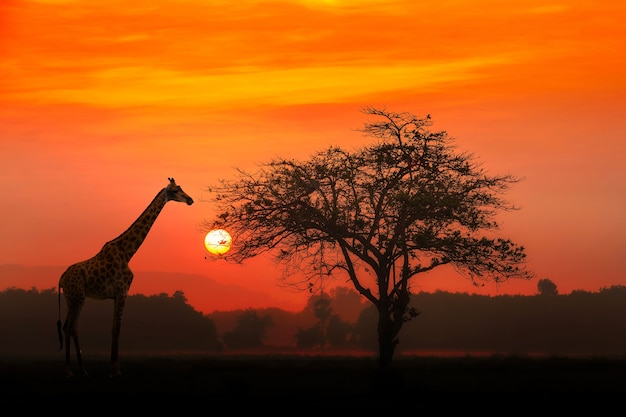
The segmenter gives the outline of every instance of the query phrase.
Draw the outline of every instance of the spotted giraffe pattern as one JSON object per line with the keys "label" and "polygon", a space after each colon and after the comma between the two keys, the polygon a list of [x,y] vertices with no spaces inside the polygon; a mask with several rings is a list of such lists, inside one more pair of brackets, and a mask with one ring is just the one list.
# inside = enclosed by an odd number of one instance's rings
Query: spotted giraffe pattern
{"label": "spotted giraffe pattern", "polygon": [[[79,317],[86,298],[101,299],[112,299],[114,303],[111,350],[111,376],[121,376],[119,361],[119,338],[125,302],[133,279],[133,273],[128,264],[143,242],[161,211],[168,201],[182,202],[191,205],[194,201],[175,182],[174,178],[169,178],[169,184],[158,193],[149,205],[128,229],[116,238],[106,243],[94,257],[69,266],[60,278],[58,291],[59,299],[59,317],[57,325],[61,351],[65,340],[65,370],[68,377],[73,375],[70,360],[71,353],[70,341],[74,342],[78,365],[82,374],[88,375],[83,362],[79,339],[78,326]],[[61,288],[65,299],[67,310],[65,321],[61,326]]]}

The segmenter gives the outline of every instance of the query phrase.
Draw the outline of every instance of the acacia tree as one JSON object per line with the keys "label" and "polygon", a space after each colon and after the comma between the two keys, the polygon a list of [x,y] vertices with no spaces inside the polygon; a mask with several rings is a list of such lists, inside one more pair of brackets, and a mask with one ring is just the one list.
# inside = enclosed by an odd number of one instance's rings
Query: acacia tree
{"label": "acacia tree", "polygon": [[231,250],[223,259],[237,263],[266,252],[273,254],[277,262],[285,266],[283,279],[290,285],[317,288],[325,277],[343,272],[358,292],[374,305],[378,313],[377,333],[379,366],[383,369],[391,368],[393,356],[403,324],[418,314],[409,304],[412,278],[444,265],[450,265],[477,285],[482,281],[502,282],[511,278],[531,279],[532,275],[525,267],[525,249],[510,240],[495,236],[499,226],[495,218],[499,211],[516,210],[515,206],[503,197],[506,191],[521,179],[509,175],[491,175],[484,170],[471,153],[460,152],[445,131],[432,132],[430,116],[419,118],[409,113],[394,113],[369,106],[362,111],[371,118],[360,131],[375,139],[372,144],[351,152],[334,146],[316,153],[307,161],[275,158],[251,173],[237,168],[235,178],[218,180],[218,185],[208,188],[218,213],[213,221],[204,222],[205,228],[224,227],[234,236]]}

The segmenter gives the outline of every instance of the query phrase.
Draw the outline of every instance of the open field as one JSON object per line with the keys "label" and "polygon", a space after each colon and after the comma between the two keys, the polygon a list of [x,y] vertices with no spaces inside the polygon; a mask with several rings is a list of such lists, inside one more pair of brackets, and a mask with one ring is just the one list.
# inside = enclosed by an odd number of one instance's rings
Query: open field
{"label": "open field", "polygon": [[[592,400],[602,405],[623,400],[626,393],[626,358],[538,358],[507,356],[442,358],[438,357],[397,358],[393,372],[379,373],[375,358],[289,356],[122,357],[122,377],[112,379],[108,377],[108,364],[106,358],[85,357],[90,376],[66,378],[63,371],[63,358],[61,354],[57,359],[0,359],[1,404],[32,404],[33,398],[51,405],[57,401],[61,407],[71,398],[97,403],[103,398],[129,401],[144,408],[169,407],[175,402],[185,406],[195,404],[212,410],[219,405],[237,409],[293,409],[294,404],[308,411],[329,407],[354,410],[393,409],[420,409],[423,404],[437,402],[442,407],[452,406],[461,400],[468,406],[485,405],[504,399],[515,400],[517,408],[549,399],[569,398],[569,405]],[[115,404],[105,404],[98,407],[113,407]]]}

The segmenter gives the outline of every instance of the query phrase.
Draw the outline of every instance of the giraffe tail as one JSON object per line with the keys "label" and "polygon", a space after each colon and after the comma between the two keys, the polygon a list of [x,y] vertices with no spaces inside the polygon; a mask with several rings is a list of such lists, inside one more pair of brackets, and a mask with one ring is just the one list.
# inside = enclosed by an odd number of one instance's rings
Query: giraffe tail
{"label": "giraffe tail", "polygon": [[60,346],[58,351],[62,350],[63,346],[63,334],[62,330],[61,313],[61,288],[59,283],[58,292],[58,308],[59,314],[57,322],[57,330]]}

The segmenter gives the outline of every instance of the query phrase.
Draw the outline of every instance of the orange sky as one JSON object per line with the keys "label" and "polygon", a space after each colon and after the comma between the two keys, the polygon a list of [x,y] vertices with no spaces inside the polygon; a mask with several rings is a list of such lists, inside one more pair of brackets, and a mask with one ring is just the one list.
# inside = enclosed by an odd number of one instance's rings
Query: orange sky
{"label": "orange sky", "polygon": [[[368,0],[284,1],[116,0],[0,0],[0,173],[3,189],[0,223],[0,264],[66,266],[94,255],[104,243],[124,231],[172,176],[197,202],[192,206],[169,203],[130,265],[136,271],[165,271],[204,275],[209,279],[269,293],[287,306],[303,305],[308,294],[295,294],[276,286],[277,269],[265,258],[241,267],[206,261],[200,224],[213,216],[210,205],[202,202],[205,187],[233,174],[232,167],[251,168],[276,156],[303,159],[332,144],[350,149],[370,142],[356,131],[366,121],[359,110],[368,105],[432,116],[434,130],[447,130],[461,148],[475,153],[489,170],[526,178],[508,196],[523,209],[501,216],[502,234],[525,246],[536,277],[554,280],[561,293],[626,284],[626,222],[623,214],[626,201],[626,58],[625,3],[621,1],[458,0],[431,2]],[[536,294],[536,281],[476,287],[451,271],[436,272],[413,281],[416,288],[489,294]],[[211,294],[185,294],[196,305]],[[233,297],[232,308],[249,307]]]}

